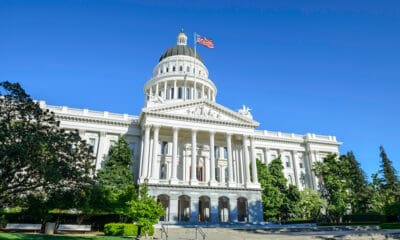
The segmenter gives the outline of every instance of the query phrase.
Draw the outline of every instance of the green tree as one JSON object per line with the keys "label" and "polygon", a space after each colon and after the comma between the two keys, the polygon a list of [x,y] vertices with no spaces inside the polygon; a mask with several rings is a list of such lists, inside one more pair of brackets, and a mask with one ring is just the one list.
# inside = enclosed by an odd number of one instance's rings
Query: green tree
{"label": "green tree", "polygon": [[264,216],[264,220],[275,221],[287,221],[289,218],[297,216],[299,212],[299,208],[298,204],[300,197],[298,189],[294,186],[287,186],[287,181],[283,173],[283,167],[282,162],[280,156],[276,159],[272,160],[270,164],[266,165],[257,160],[258,179],[262,188],[262,200]]}
{"label": "green tree", "polygon": [[319,177],[321,181],[320,186],[321,195],[327,202],[326,214],[329,220],[333,222],[341,222],[342,216],[346,213],[349,201],[346,182],[347,170],[344,166],[344,162],[337,158],[337,154],[330,154],[323,159],[323,162],[317,162],[314,166],[314,171]]}
{"label": "green tree", "polygon": [[100,169],[97,174],[97,184],[93,194],[96,202],[94,208],[100,209],[106,212],[111,212],[122,215],[127,211],[127,202],[133,199],[135,192],[133,182],[132,163],[133,159],[131,150],[126,140],[122,137],[120,137],[115,145],[111,146],[109,153],[109,157],[105,164],[104,168]]}
{"label": "green tree", "polygon": [[360,164],[356,159],[352,151],[347,153],[347,154],[340,156],[340,160],[343,166],[344,171],[344,179],[346,182],[346,186],[349,197],[352,213],[359,214],[365,214],[370,210],[371,206],[371,201],[372,193],[371,189],[368,184],[364,171],[361,169]]}
{"label": "green tree", "polygon": [[325,209],[327,205],[325,200],[321,198],[320,194],[316,191],[308,188],[306,188],[300,192],[300,200],[299,202],[300,214],[303,219],[310,220],[316,220],[320,217],[321,213],[321,210]]}
{"label": "green tree", "polygon": [[280,213],[282,221],[287,221],[291,218],[295,218],[299,216],[300,214],[300,208],[299,204],[300,200],[300,193],[297,187],[293,185],[289,185],[289,187],[284,191],[285,195],[283,203],[281,207],[281,209]]}
{"label": "green tree", "polygon": [[[40,203],[43,212],[62,203],[65,208],[74,208],[76,203],[80,201],[78,193],[84,192],[91,183],[91,178],[93,158],[90,153],[86,144],[80,137],[77,131],[65,131],[59,128],[59,123],[56,119],[54,113],[41,109],[38,103],[33,101],[30,97],[18,83],[7,82],[0,82],[0,207],[12,207],[17,204],[29,207],[29,203],[33,202]],[[74,196],[73,201],[57,201],[64,196]]]}
{"label": "green tree", "polygon": [[383,147],[384,146],[380,146],[381,168],[380,173],[383,174],[383,188],[386,190],[396,194],[396,196],[399,191],[399,180],[398,178],[396,169],[393,167],[393,163],[392,162],[388,157]]}
{"label": "green tree", "polygon": [[153,225],[157,223],[160,217],[164,215],[164,210],[161,203],[157,202],[154,197],[148,195],[147,186],[143,185],[140,189],[140,194],[138,195],[132,200],[127,203],[128,207],[127,215],[135,222],[140,226],[146,227],[144,229],[149,229]]}
{"label": "green tree", "polygon": [[273,170],[275,173],[277,167],[279,170],[279,166],[275,166],[278,160],[280,163],[280,159],[276,159],[271,162],[268,166],[264,164],[257,160],[257,168],[259,181],[261,185],[262,189],[262,203],[263,207],[264,219],[270,221],[279,221],[280,209],[283,203],[284,198],[284,194],[283,194],[278,186],[274,184],[276,181],[270,171],[270,166],[274,161]]}
{"label": "green tree", "polygon": [[384,213],[387,215],[398,215],[399,213],[398,206],[400,206],[400,184],[396,169],[393,167],[393,163],[388,157],[383,147],[384,146],[380,146],[381,167],[380,172],[383,176],[381,180],[381,189],[380,193],[384,196]]}

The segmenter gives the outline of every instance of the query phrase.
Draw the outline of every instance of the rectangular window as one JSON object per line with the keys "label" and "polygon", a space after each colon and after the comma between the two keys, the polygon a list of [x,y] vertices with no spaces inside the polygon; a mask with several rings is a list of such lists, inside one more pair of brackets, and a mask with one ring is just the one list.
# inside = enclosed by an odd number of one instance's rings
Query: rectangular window
{"label": "rectangular window", "polygon": [[288,167],[289,169],[290,165],[290,161],[286,161],[286,167]]}
{"label": "rectangular window", "polygon": [[214,155],[215,159],[219,159],[220,157],[219,146],[214,146]]}
{"label": "rectangular window", "polygon": [[190,92],[190,88],[186,88],[186,99],[191,99]]}
{"label": "rectangular window", "polygon": [[169,142],[163,141],[161,147],[161,154],[164,155],[168,153],[168,143]]}
{"label": "rectangular window", "polygon": [[217,166],[215,169],[215,173],[216,181],[219,182],[220,182],[220,174],[219,169]]}
{"label": "rectangular window", "polygon": [[93,153],[94,153],[95,149],[96,139],[94,138],[89,138],[88,143],[89,147],[89,151]]}
{"label": "rectangular window", "polygon": [[196,172],[197,176],[196,176],[198,181],[202,181],[200,182],[204,181],[203,178],[203,167],[197,167],[197,171]]}
{"label": "rectangular window", "polygon": [[182,99],[182,88],[180,88],[182,87],[178,88],[178,99]]}
{"label": "rectangular window", "polygon": [[228,159],[228,152],[227,147],[224,147],[224,159]]}
{"label": "rectangular window", "polygon": [[299,163],[299,167],[302,168],[303,168],[303,163]]}

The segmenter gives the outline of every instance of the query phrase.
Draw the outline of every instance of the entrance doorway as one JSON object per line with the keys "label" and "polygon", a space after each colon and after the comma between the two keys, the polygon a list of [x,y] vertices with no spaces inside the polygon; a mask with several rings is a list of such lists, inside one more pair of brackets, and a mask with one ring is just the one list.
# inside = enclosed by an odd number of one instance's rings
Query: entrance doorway
{"label": "entrance doorway", "polygon": [[178,200],[178,221],[181,222],[186,222],[190,221],[190,212],[191,214],[190,207],[190,197],[186,195],[181,195]]}
{"label": "entrance doorway", "polygon": [[219,221],[222,222],[229,222],[229,199],[226,197],[220,197],[219,200],[218,204],[219,216]]}
{"label": "entrance doorway", "polygon": [[201,196],[199,199],[199,203],[198,205],[199,209],[198,213],[199,211],[198,221],[201,222],[209,222],[210,218],[210,198],[207,196]]}

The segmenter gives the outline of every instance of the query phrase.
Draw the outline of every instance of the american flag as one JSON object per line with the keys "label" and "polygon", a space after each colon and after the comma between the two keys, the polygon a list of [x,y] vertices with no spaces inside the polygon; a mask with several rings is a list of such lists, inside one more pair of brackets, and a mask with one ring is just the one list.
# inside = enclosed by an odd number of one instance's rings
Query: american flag
{"label": "american flag", "polygon": [[212,49],[214,48],[214,44],[212,39],[210,38],[205,37],[203,36],[197,35],[196,40],[197,38],[197,43],[198,43],[208,48]]}

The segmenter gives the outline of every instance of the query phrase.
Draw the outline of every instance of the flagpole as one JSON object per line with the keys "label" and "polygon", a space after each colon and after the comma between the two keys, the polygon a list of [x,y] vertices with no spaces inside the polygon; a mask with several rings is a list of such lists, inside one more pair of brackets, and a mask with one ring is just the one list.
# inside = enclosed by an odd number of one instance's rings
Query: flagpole
{"label": "flagpole", "polygon": [[194,32],[194,54],[195,52],[194,61],[194,88],[193,95],[192,99],[196,99],[197,98],[196,93],[197,93],[196,86],[196,64],[197,52],[196,47],[197,49],[197,45],[196,32]]}

